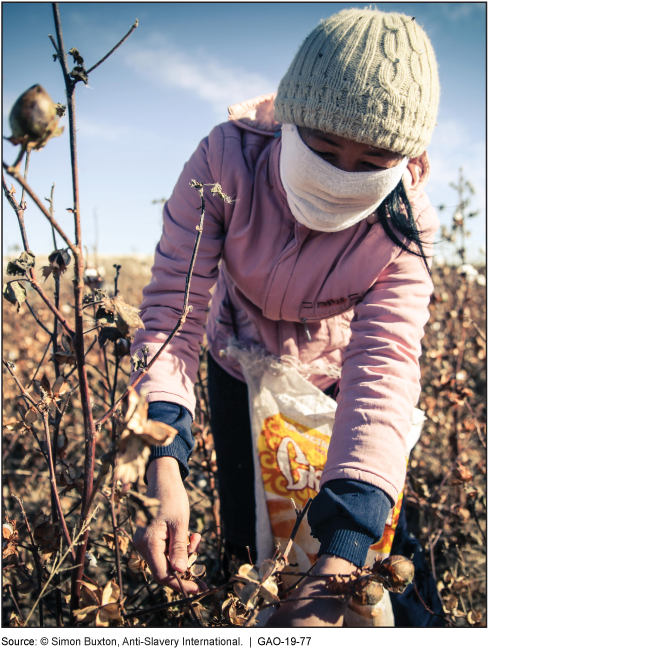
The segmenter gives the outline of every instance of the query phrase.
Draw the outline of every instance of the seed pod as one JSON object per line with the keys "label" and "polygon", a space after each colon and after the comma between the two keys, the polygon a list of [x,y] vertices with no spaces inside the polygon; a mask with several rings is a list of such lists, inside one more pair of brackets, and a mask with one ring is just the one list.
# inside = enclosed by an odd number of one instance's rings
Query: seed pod
{"label": "seed pod", "polygon": [[193,577],[198,578],[199,578],[204,575],[206,571],[206,567],[203,565],[198,564],[194,564],[190,567],[189,572]]}
{"label": "seed pod", "polygon": [[384,594],[384,588],[382,584],[372,576],[369,576],[364,578],[359,579],[356,586],[352,601],[360,605],[375,605],[380,602]]}
{"label": "seed pod", "polygon": [[36,143],[55,130],[60,111],[47,92],[41,85],[36,84],[23,93],[14,104],[10,113],[9,120],[12,131],[12,136],[9,140],[18,139],[22,141]]}
{"label": "seed pod", "polygon": [[386,580],[390,590],[401,594],[413,580],[414,576],[414,565],[410,560],[403,556],[395,555],[387,558],[382,561],[382,575]]}
{"label": "seed pod", "polygon": [[115,344],[115,353],[118,357],[122,357],[130,354],[130,344],[128,340],[124,338],[119,338]]}
{"label": "seed pod", "polygon": [[54,103],[47,91],[41,85],[36,84],[23,93],[16,101],[11,110],[9,118],[12,135],[7,139],[15,145],[21,145],[21,150],[17,160],[10,170],[16,169],[24,153],[29,149],[40,149],[52,137],[59,136],[63,131],[63,127],[57,128],[59,117],[64,114],[65,109],[62,105]]}

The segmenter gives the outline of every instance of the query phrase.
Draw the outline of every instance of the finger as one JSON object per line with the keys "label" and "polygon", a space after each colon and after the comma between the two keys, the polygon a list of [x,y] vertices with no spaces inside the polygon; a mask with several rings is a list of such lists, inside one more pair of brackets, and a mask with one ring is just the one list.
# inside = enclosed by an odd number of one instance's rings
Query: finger
{"label": "finger", "polygon": [[154,579],[161,584],[173,578],[174,574],[167,560],[166,553],[166,545],[167,531],[162,531],[150,530],[144,537],[138,549],[150,568]]}
{"label": "finger", "polygon": [[[185,580],[180,580],[187,595],[194,595],[204,591],[208,588],[204,583]],[[159,582],[160,584],[170,588],[177,592],[182,593],[178,580],[175,576],[171,576]]]}
{"label": "finger", "polygon": [[188,554],[193,554],[191,553],[197,552],[198,547],[201,540],[201,534],[195,533],[190,536],[190,541],[188,550]]}
{"label": "finger", "polygon": [[173,526],[169,524],[169,560],[174,570],[183,573],[187,570],[188,564],[188,530],[186,525],[178,524]]}

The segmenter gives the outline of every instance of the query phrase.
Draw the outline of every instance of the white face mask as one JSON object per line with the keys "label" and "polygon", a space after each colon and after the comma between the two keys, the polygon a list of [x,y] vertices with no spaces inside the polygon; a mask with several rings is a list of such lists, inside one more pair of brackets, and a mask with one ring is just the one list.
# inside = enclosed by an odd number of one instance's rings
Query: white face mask
{"label": "white face mask", "polygon": [[290,210],[298,222],[313,230],[325,232],[337,232],[350,227],[372,214],[387,196],[398,184],[405,172],[408,161],[406,157],[396,166],[381,171],[361,172],[345,172],[335,167],[321,158],[304,143],[295,124],[282,124],[282,143],[280,157],[280,170],[281,180],[286,192]]}

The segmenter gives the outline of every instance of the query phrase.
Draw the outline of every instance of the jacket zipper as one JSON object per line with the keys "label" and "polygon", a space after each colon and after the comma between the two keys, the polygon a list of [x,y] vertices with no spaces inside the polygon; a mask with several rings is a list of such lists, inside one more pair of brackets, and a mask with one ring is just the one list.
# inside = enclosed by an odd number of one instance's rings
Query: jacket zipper
{"label": "jacket zipper", "polygon": [[307,336],[308,341],[311,342],[311,335],[309,329],[307,325],[307,320],[306,318],[302,318],[303,325]]}

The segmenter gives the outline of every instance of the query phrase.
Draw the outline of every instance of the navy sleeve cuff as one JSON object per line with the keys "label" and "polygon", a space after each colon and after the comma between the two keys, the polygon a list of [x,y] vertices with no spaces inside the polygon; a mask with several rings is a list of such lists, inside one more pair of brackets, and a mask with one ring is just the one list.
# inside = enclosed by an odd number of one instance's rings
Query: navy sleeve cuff
{"label": "navy sleeve cuff", "polygon": [[314,500],[307,515],[313,536],[319,540],[321,544],[319,555],[328,554],[343,558],[360,567],[364,565],[370,546],[382,538],[386,521],[392,505],[391,500],[381,489],[361,481],[338,479],[325,483]]}
{"label": "navy sleeve cuff", "polygon": [[172,443],[166,446],[151,446],[150,461],[157,458],[169,456],[178,460],[181,477],[184,481],[189,474],[188,462],[195,445],[194,439],[191,432],[192,417],[188,409],[178,404],[167,402],[153,402],[149,404],[148,415],[149,419],[167,424],[179,431]]}

